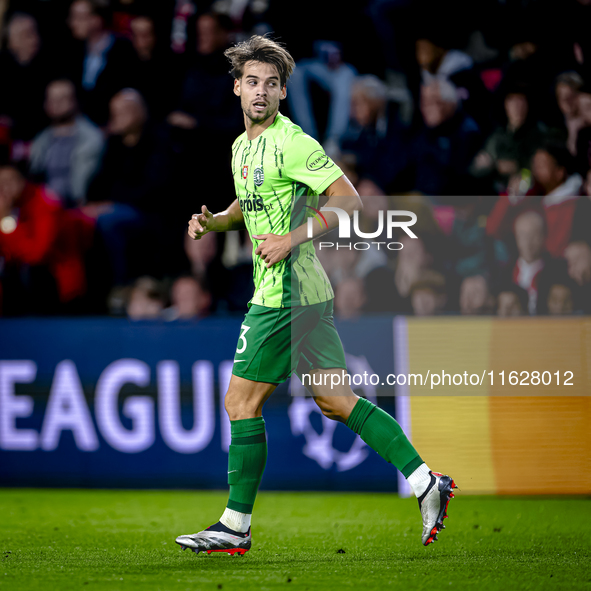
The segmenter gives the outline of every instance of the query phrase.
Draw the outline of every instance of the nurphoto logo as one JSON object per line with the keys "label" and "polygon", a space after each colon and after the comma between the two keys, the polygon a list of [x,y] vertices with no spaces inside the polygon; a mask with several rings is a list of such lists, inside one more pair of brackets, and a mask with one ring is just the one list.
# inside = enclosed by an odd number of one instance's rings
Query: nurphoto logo
{"label": "nurphoto logo", "polygon": [[[417,215],[411,211],[399,210],[380,210],[378,217],[378,228],[373,232],[362,232],[359,226],[359,211],[355,211],[353,217],[353,232],[356,237],[364,239],[370,239],[377,238],[383,235],[385,225],[387,239],[391,241],[394,228],[400,228],[412,239],[418,238],[410,228],[417,222]],[[337,207],[323,207],[319,210],[309,206],[304,206],[314,211],[307,221],[307,232],[308,238],[313,238],[313,219],[317,220],[322,228],[329,228],[326,219],[322,212],[335,212],[338,217],[338,235],[340,239],[351,238],[351,227],[350,218],[346,211]],[[401,250],[403,246],[401,242],[386,242],[380,241],[364,242],[353,242],[349,244],[336,243],[336,249],[345,248],[359,250],[368,250],[372,244],[376,246],[378,250],[383,246],[390,250]],[[319,249],[335,247],[335,242],[320,242]]]}

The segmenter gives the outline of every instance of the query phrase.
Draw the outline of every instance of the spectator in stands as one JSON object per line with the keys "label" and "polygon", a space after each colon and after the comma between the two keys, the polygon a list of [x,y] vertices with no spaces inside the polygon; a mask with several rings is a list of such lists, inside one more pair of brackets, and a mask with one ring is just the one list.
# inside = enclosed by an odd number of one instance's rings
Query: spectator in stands
{"label": "spectator in stands", "polygon": [[124,283],[149,269],[154,275],[159,271],[160,257],[167,212],[160,205],[170,183],[171,171],[171,157],[166,137],[148,124],[146,106],[140,93],[132,89],[125,89],[115,95],[110,102],[109,136],[101,170],[91,185],[88,196],[90,204],[85,210],[97,218],[97,231],[101,237],[110,259],[115,283]]}
{"label": "spectator in stands", "polygon": [[472,58],[465,53],[451,47],[452,40],[446,29],[438,23],[419,32],[419,37],[416,42],[416,58],[421,70],[421,77],[424,85],[430,85],[435,80],[449,81],[456,87],[459,98],[462,102],[466,113],[477,122],[482,129],[488,129],[490,122],[489,95],[481,79],[475,70]]}
{"label": "spectator in stands", "polygon": [[591,75],[591,44],[589,40],[587,25],[590,3],[586,0],[578,0],[579,4],[585,7],[586,11],[585,17],[581,14],[575,16],[571,21],[575,24],[577,28],[570,38],[572,50],[572,55],[576,63],[576,68],[582,75],[584,80],[588,80]]}
{"label": "spectator in stands", "polygon": [[336,288],[335,299],[335,312],[337,317],[341,319],[348,320],[357,318],[361,313],[366,301],[366,296],[363,282],[358,278],[354,277],[350,277],[340,282]]}
{"label": "spectator in stands", "polygon": [[497,315],[500,317],[507,317],[520,316],[528,314],[528,309],[529,297],[526,290],[511,282],[507,282],[506,284],[501,286],[497,295]]}
{"label": "spectator in stands", "polygon": [[591,233],[589,230],[591,227],[591,168],[587,172],[583,186],[582,195],[577,201],[573,222],[570,240],[573,242],[584,241],[591,247]]}
{"label": "spectator in stands", "polygon": [[399,253],[395,274],[395,284],[397,291],[401,298],[409,298],[412,286],[419,278],[422,272],[431,269],[434,263],[434,257],[421,237],[417,239],[413,239],[407,236],[403,236],[399,240],[403,246]]}
{"label": "spectator in stands", "polygon": [[51,189],[62,198],[64,204],[68,206],[83,205],[86,201],[86,194],[90,182],[99,169],[105,141],[100,130],[88,119],[79,113],[74,84],[68,80],[62,79],[51,82],[48,86],[46,92],[45,110],[52,124],[38,135],[32,143],[30,159],[30,172],[35,175],[40,175]]}
{"label": "spectator in stands", "polygon": [[[337,238],[334,247],[323,248],[321,252],[322,261],[326,263],[325,268],[333,285],[337,285],[346,279],[353,277],[362,279],[372,270],[387,263],[387,258],[384,251],[376,249],[358,250],[352,247],[352,240],[344,239],[339,243]],[[373,229],[375,232],[375,225]]]}
{"label": "spectator in stands", "polygon": [[370,75],[356,77],[351,90],[351,117],[348,128],[343,137],[340,157],[353,173],[349,177],[356,185],[359,171],[363,166],[362,162],[367,156],[367,161],[371,163],[371,156],[375,156],[376,146],[379,140],[385,136],[388,124],[387,104],[387,86],[376,76]]}
{"label": "spectator in stands", "polygon": [[494,242],[486,233],[486,207],[485,198],[471,197],[452,197],[454,216],[452,227],[445,246],[446,267],[452,269],[457,278],[461,280],[469,276],[478,275],[490,277],[497,262],[508,262],[510,257],[509,253],[501,250],[501,245]]}
{"label": "spectator in stands", "polygon": [[215,233],[210,232],[198,240],[193,240],[186,234],[184,238],[185,242],[185,252],[190,262],[191,272],[193,276],[204,276],[208,274],[210,270],[210,266],[217,256],[217,242]]}
{"label": "spectator in stands", "polygon": [[387,87],[380,79],[373,75],[358,76],[353,83],[351,94],[351,121],[341,143],[340,162],[347,172],[348,176],[360,191],[370,197],[406,188],[404,176],[400,174],[408,165],[408,148],[409,140],[407,131],[402,127],[397,112],[387,100]]}
{"label": "spectator in stands", "polygon": [[534,184],[526,196],[506,195],[499,198],[487,219],[487,233],[501,240],[506,240],[516,217],[523,210],[537,207],[544,212],[546,228],[546,249],[552,257],[558,258],[563,256],[564,251],[570,240],[574,214],[583,181],[579,173],[573,173],[573,160],[565,145],[551,142],[536,151],[532,160],[532,172]]}
{"label": "spectator in stands", "polygon": [[415,316],[431,316],[441,313],[445,307],[447,299],[444,276],[440,273],[430,270],[426,270],[419,275],[418,279],[413,282],[410,289],[410,296],[413,312]]}
{"label": "spectator in stands", "polygon": [[514,231],[519,256],[513,269],[513,282],[528,292],[528,312],[532,315],[536,313],[538,286],[538,277],[546,265],[546,260],[544,255],[545,229],[544,215],[536,211],[525,211],[516,218]]}
{"label": "spectator in stands", "polygon": [[556,78],[555,91],[557,103],[564,119],[564,126],[567,132],[567,136],[566,145],[572,155],[576,156],[576,145],[578,133],[585,124],[579,112],[578,94],[583,85],[583,80],[579,74],[575,72],[565,72]]}
{"label": "spectator in stands", "polygon": [[540,114],[551,113],[555,105],[554,98],[549,91],[553,86],[557,76],[565,69],[556,60],[540,26],[536,26],[535,8],[532,8],[529,14],[524,13],[521,17],[514,18],[511,23],[507,23],[504,43],[509,46],[508,56],[510,61],[504,66],[504,83],[511,85],[518,83],[525,85],[530,89],[531,96],[536,98],[536,105]]}
{"label": "spectator in stands", "polygon": [[[312,133],[323,135],[324,116],[311,110],[316,85],[331,95],[325,143],[335,146],[350,112],[351,122],[341,142],[341,161],[356,174],[355,184],[364,202],[360,230],[374,232],[379,210],[411,208],[385,196],[418,189],[430,212],[419,214],[414,230],[421,240],[393,236],[404,244],[403,251],[324,249],[320,252],[346,317],[371,312],[427,314],[447,310],[486,314],[491,308],[493,287],[499,316],[528,313],[530,296],[514,280],[538,291],[537,313],[562,313],[591,307],[591,172],[581,192],[582,178],[591,166],[591,92],[588,79],[590,46],[586,16],[573,5],[591,10],[591,0],[569,0],[551,23],[557,35],[547,35],[527,13],[522,22],[508,6],[502,28],[488,22],[485,37],[510,56],[501,88],[506,119],[474,161],[491,120],[490,97],[484,91],[471,57],[454,48],[463,46],[463,37],[441,20],[426,30],[436,8],[407,0],[368,1],[378,31],[395,30],[402,37],[384,39],[398,53],[363,62],[378,39],[365,43],[363,23],[353,23],[364,46],[353,56],[355,66],[380,75],[383,64],[398,71],[400,80],[390,72],[388,89],[377,76],[356,76],[334,44],[317,44],[316,60],[300,60],[287,96],[311,123]],[[184,226],[193,209],[195,190],[218,197],[223,208],[234,187],[228,168],[230,143],[243,131],[243,117],[224,54],[237,27],[264,26],[258,0],[215,4],[233,20],[199,5],[198,16],[186,18],[195,1],[178,8],[176,25],[197,23],[188,33],[175,26],[174,38],[188,71],[180,74],[167,46],[173,8],[166,4],[136,0],[0,1],[0,12],[9,15],[0,60],[0,161],[27,159],[31,139],[30,169],[47,187],[28,182],[12,167],[0,167],[0,293],[5,313],[75,311],[89,279],[89,295],[103,276],[84,272],[82,262],[88,238],[97,233],[97,245],[107,249],[116,281],[126,285],[140,275],[192,273],[197,279],[183,276],[173,285],[171,313],[190,317],[203,306],[213,312],[241,310],[253,293],[249,238],[209,234],[198,242],[186,238],[188,260],[183,257],[184,228],[168,228],[174,214]],[[500,194],[483,230],[486,212],[474,201],[431,199],[425,195],[477,194],[469,164],[480,164],[479,175],[494,175]],[[415,99],[423,82],[420,110],[425,126],[406,127],[393,101],[404,70]],[[167,301],[163,285],[152,291],[144,281],[134,293],[136,315],[159,316]],[[549,125],[558,104],[566,147],[549,142],[532,109]],[[379,21],[402,7],[410,14],[421,29]],[[58,60],[53,57],[69,41],[60,5],[69,10],[68,25],[79,47]],[[100,169],[101,135],[85,113],[104,126],[112,108],[104,166]],[[515,251],[502,260],[493,237],[504,239]],[[446,237],[421,227],[434,213]],[[301,55],[314,36],[311,32],[293,40]],[[545,266],[536,276],[541,229],[546,233],[541,258]],[[562,272],[550,265],[550,256],[564,258]],[[98,220],[99,234],[81,212],[89,212]],[[511,276],[498,287],[504,261]],[[174,198],[174,207],[160,207],[162,196]],[[279,17],[276,31],[291,43]],[[180,257],[162,251],[174,242]],[[79,110],[73,85],[63,77],[68,75],[79,91]],[[496,88],[501,76],[500,65],[490,89]],[[70,209],[63,209],[53,193],[63,198]],[[35,15],[13,12],[25,8]],[[453,12],[447,4],[441,14]]]}
{"label": "spectator in stands", "polygon": [[384,265],[371,270],[364,278],[364,282],[366,295],[366,303],[364,307],[365,313],[376,314],[386,314],[394,312],[403,313],[410,312],[411,308],[409,300],[403,301],[397,292],[394,282],[394,270],[389,266]]}
{"label": "spectator in stands", "polygon": [[199,319],[208,315],[212,304],[212,296],[203,281],[191,276],[184,276],[176,279],[171,288],[171,307],[166,310],[166,317],[170,320],[179,320]]}
{"label": "spectator in stands", "polygon": [[81,100],[82,110],[93,122],[102,127],[107,123],[109,102],[114,95],[124,88],[134,85],[138,65],[138,61],[130,42],[126,39],[117,37],[108,30],[109,18],[109,10],[98,0],[75,0],[70,7],[68,23],[74,39],[83,43],[83,47],[73,73],[74,78],[81,88]]}
{"label": "spectator in stands", "polygon": [[[212,300],[210,305],[211,311],[217,311],[220,307],[231,311],[242,310],[252,296],[252,264],[250,258],[248,262],[237,259],[231,260],[223,258],[224,250],[224,244],[220,235],[213,232],[207,234],[198,240],[192,240],[184,230],[184,251],[189,263],[188,273],[202,281],[204,285],[208,286],[207,290],[211,295]],[[233,263],[232,269],[228,270],[225,263]],[[248,252],[252,253],[252,244]],[[248,246],[246,244],[243,250],[247,250]]]}
{"label": "spectator in stands", "polygon": [[[63,211],[58,197],[49,190],[41,186],[29,183],[15,167],[11,165],[0,167],[0,260],[4,261],[4,274],[6,281],[2,280],[5,304],[4,313],[57,312],[59,304],[71,305],[86,292],[86,278],[83,260],[84,252],[92,235],[92,223],[76,213]],[[51,303],[54,290],[56,302]]]}
{"label": "spectator in stands", "polygon": [[[22,13],[15,13],[8,22],[6,27],[7,49],[0,54],[0,116],[6,116],[10,121],[10,131],[12,139],[28,142],[43,128],[46,122],[43,106],[45,88],[51,77],[53,68],[51,58],[47,51],[41,52],[41,41],[35,19],[30,15]],[[18,147],[13,145],[13,158],[20,160],[27,156],[24,146],[19,152]]]}
{"label": "spectator in stands", "polygon": [[[433,208],[428,198],[420,195],[406,195],[388,199],[384,197],[361,197],[365,207],[361,215],[362,229],[364,220],[368,217],[366,231],[375,231],[377,225],[376,218],[379,211],[393,210],[412,211],[418,218],[413,230],[420,239],[411,239],[403,231],[391,237],[403,247],[399,250],[387,249],[383,252],[388,259],[382,263],[375,257],[376,251],[373,258],[376,264],[368,270],[364,277],[367,295],[366,312],[375,313],[391,313],[412,314],[412,307],[410,289],[413,283],[428,270],[443,270],[444,238],[440,227],[434,216]],[[385,235],[376,240],[390,241]]]}
{"label": "spectator in stands", "polygon": [[[346,131],[349,119],[351,99],[351,89],[357,72],[354,67],[343,61],[340,44],[330,41],[317,41],[314,46],[316,56],[311,59],[304,59],[299,61],[290,79],[290,89],[287,96],[290,108],[295,122],[307,133],[322,142],[330,156],[337,152],[341,140]],[[310,86],[313,81],[330,95],[330,106],[328,116],[328,123],[324,137],[320,137],[315,115],[313,109]]]}
{"label": "spectator in stands", "polygon": [[569,276],[567,270],[566,264],[564,260],[556,260],[550,262],[540,275],[538,285],[538,300],[537,313],[544,315],[565,315],[572,314],[574,310],[578,308],[576,301],[581,292],[577,290],[577,286]]}
{"label": "spectator in stands", "polygon": [[578,172],[585,175],[591,166],[591,85],[585,85],[579,89],[577,97],[577,104],[582,124],[577,136],[576,145],[576,167]]}
{"label": "spectator in stands", "polygon": [[415,189],[429,196],[462,194],[468,173],[468,168],[481,144],[481,134],[475,121],[462,111],[456,88],[450,83],[443,80],[436,80],[421,87],[421,111],[425,125],[414,141],[413,156],[415,171]]}
{"label": "spectator in stands", "polygon": [[155,120],[161,120],[171,111],[178,98],[180,90],[180,74],[178,64],[168,47],[158,39],[154,19],[147,15],[141,15],[132,19],[130,25],[132,43],[138,58],[135,86],[143,96],[147,104],[151,118]]}
{"label": "spectator in stands", "polygon": [[546,302],[549,315],[565,315],[572,314],[573,310],[573,294],[571,288],[566,285],[556,283],[551,285]]}
{"label": "spectator in stands", "polygon": [[581,302],[580,307],[584,313],[591,314],[591,247],[589,244],[589,226],[587,226],[587,241],[581,240],[571,243],[566,249],[564,254],[568,267],[568,276],[575,286],[574,290],[577,296],[577,300]]}
{"label": "spectator in stands", "polygon": [[[361,256],[361,252],[351,248],[347,248],[344,240],[342,244],[335,242],[335,248],[321,248],[319,255],[320,259],[328,275],[333,287],[346,279],[353,277],[359,277],[356,271],[357,265]],[[337,243],[339,248],[336,248]]]}
{"label": "spectator in stands", "polygon": [[126,309],[128,317],[133,320],[143,320],[156,319],[160,318],[166,304],[165,290],[162,284],[152,277],[145,276],[137,279],[130,291]]}
{"label": "spectator in stands", "polygon": [[458,72],[469,70],[473,68],[473,61],[466,53],[449,47],[448,40],[443,39],[445,32],[441,28],[436,26],[433,31],[421,31],[415,45],[417,62],[421,68],[423,76],[428,79],[428,75],[437,76],[441,78],[448,78]]}
{"label": "spectator in stands", "polygon": [[[413,52],[412,47],[413,31],[406,25],[415,16],[412,10],[413,6],[412,0],[370,0],[367,4],[367,10],[372,20],[373,27],[379,37],[386,62],[387,73],[389,78],[401,78],[410,56]],[[410,52],[408,47],[410,44]]]}
{"label": "spectator in stands", "polygon": [[582,189],[582,177],[577,173],[573,172],[572,159],[569,154],[562,145],[549,145],[537,150],[532,160],[532,173],[536,185],[531,193],[549,197],[553,197],[557,199],[546,199],[545,202],[559,201],[559,197],[577,197]]}
{"label": "spectator in stands", "polygon": [[504,109],[507,120],[506,126],[500,127],[491,135],[475,159],[471,167],[472,174],[478,177],[487,177],[492,194],[500,194],[506,192],[510,177],[529,167],[533,155],[537,148],[544,143],[548,132],[547,128],[533,116],[530,107],[530,101],[527,89],[523,87],[507,87],[504,99]]}
{"label": "spectator in stands", "polygon": [[227,16],[215,13],[207,13],[200,16],[196,21],[197,35],[196,54],[185,75],[178,109],[172,112],[168,118],[169,124],[182,129],[234,134],[243,121],[240,105],[232,91],[234,81],[228,71],[228,63],[224,53],[230,42],[230,34],[233,28],[233,23]]}
{"label": "spectator in stands", "polygon": [[570,243],[565,251],[564,255],[567,262],[569,275],[578,285],[583,286],[591,283],[591,249],[587,243],[582,241]]}
{"label": "spectator in stands", "polygon": [[157,47],[155,27],[153,20],[148,15],[139,15],[131,21],[132,44],[140,60],[147,62],[153,58]]}
{"label": "spectator in stands", "polygon": [[591,312],[591,196],[591,168],[587,173],[583,189],[585,194],[577,200],[573,218],[572,231],[570,237],[570,242],[564,252],[564,256],[568,264],[568,273],[570,277],[582,290],[581,299],[588,304],[582,306],[586,313]]}
{"label": "spectator in stands", "polygon": [[464,279],[460,287],[460,313],[463,315],[471,315],[490,314],[494,309],[494,297],[490,292],[487,280],[483,275],[476,275]]}
{"label": "spectator in stands", "polygon": [[[221,205],[226,205],[223,195],[231,195],[234,190],[232,177],[228,172],[230,157],[230,147],[237,136],[244,132],[244,116],[240,106],[240,101],[233,93],[234,81],[230,73],[224,51],[229,45],[233,23],[229,17],[215,13],[205,13],[196,20],[197,41],[195,54],[191,57],[183,82],[177,109],[168,116],[167,120],[172,127],[173,136],[179,147],[180,158],[178,164],[180,175],[178,195],[180,200],[179,208],[192,211],[192,194],[197,183],[203,194],[210,194],[215,198],[222,199]],[[199,163],[200,174],[196,172],[195,162]],[[214,201],[210,206],[218,207]]]}

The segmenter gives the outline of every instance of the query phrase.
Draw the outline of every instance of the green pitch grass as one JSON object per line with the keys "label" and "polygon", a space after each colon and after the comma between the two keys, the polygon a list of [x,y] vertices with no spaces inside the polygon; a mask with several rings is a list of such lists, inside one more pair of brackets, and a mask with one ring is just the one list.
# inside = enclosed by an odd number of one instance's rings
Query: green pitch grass
{"label": "green pitch grass", "polygon": [[254,546],[244,557],[184,552],[173,541],[178,534],[193,533],[217,521],[227,496],[221,492],[149,491],[24,490],[0,489],[0,590],[157,590],[170,591],[298,589],[360,590],[392,588],[441,590],[490,589],[591,589],[589,526],[591,522],[591,505],[588,499],[463,497],[460,491],[450,505],[447,526],[435,544],[426,548],[420,544],[420,517],[416,501],[385,494],[261,493],[255,506]]}

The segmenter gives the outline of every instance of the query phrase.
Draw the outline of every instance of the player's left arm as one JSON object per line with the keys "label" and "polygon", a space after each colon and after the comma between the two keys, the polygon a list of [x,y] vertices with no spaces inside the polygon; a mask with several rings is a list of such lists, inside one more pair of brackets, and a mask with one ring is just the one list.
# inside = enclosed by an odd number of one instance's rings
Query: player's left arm
{"label": "player's left arm", "polygon": [[[312,236],[308,237],[308,220],[297,228],[283,236],[268,234],[253,236],[254,238],[264,240],[255,251],[265,262],[268,268],[284,259],[288,256],[292,249],[303,243],[314,239],[336,228],[340,222],[337,213],[328,211],[323,213],[327,226],[321,225],[317,219],[313,219],[312,226]],[[347,177],[343,174],[328,186],[324,192],[328,199],[323,207],[337,207],[344,211],[351,217],[357,211],[362,210],[362,202],[356,190]]]}

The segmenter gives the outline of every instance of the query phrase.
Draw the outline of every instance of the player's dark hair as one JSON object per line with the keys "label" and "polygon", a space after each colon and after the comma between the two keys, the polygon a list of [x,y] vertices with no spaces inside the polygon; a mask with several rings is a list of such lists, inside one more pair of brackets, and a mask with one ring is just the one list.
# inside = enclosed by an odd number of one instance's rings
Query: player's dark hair
{"label": "player's dark hair", "polygon": [[286,49],[279,43],[265,36],[254,35],[249,39],[238,44],[226,50],[224,53],[232,65],[231,73],[235,79],[240,79],[243,75],[245,63],[252,61],[266,63],[275,66],[279,74],[281,86],[284,86],[295,68],[295,63],[292,57]]}

